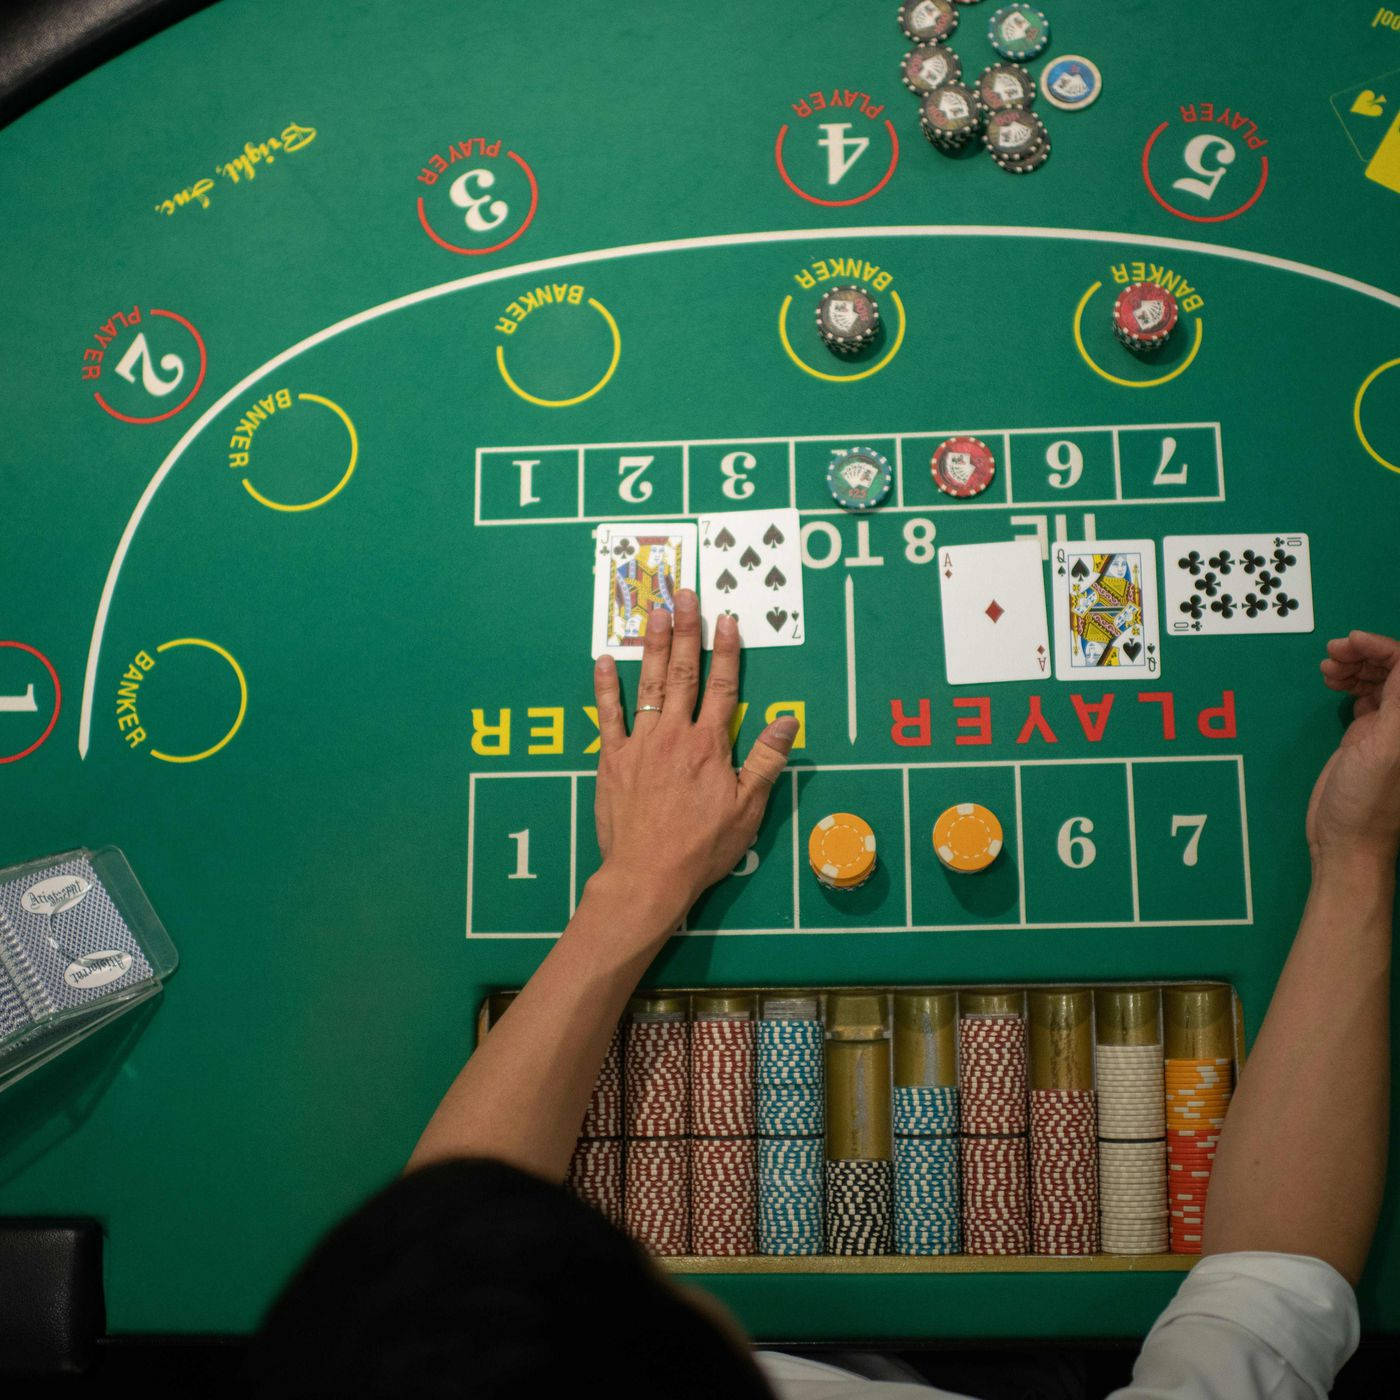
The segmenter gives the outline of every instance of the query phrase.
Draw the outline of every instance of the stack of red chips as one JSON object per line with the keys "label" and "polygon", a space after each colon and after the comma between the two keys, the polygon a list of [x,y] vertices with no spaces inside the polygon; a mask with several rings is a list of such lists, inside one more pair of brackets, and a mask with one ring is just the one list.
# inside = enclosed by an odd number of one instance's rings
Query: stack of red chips
{"label": "stack of red chips", "polygon": [[615,1226],[621,1229],[623,1221],[622,1027],[617,1027],[594,1087],[565,1180],[566,1187],[605,1216]]}
{"label": "stack of red chips", "polygon": [[963,1240],[965,1253],[985,1256],[1029,1253],[1029,1178],[1027,1152],[1027,1043],[1025,1019],[1018,1015],[970,1015],[959,1019],[959,1074],[963,1192]]}
{"label": "stack of red chips", "polygon": [[1099,1214],[1097,1120],[1094,1090],[1032,1089],[1030,1095],[1030,1129],[1032,1172],[1032,1248],[1037,1255],[1083,1255],[1099,1252]]}
{"label": "stack of red chips", "polygon": [[635,1012],[628,1027],[625,1056],[626,1125],[625,1230],[651,1253],[666,1255],[690,1253],[689,1166],[689,1077],[688,1026],[682,1015]]}
{"label": "stack of red chips", "polygon": [[690,1043],[692,1108],[691,1179],[692,1248],[696,1255],[729,1256],[749,1255],[756,1252],[755,1032],[752,1017],[717,1016],[697,1018],[691,1025]]}

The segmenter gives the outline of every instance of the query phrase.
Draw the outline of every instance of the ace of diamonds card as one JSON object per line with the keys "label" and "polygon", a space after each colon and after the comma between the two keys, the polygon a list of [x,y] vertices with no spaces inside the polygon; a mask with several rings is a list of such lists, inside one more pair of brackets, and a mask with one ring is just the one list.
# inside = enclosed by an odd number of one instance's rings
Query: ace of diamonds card
{"label": "ace of diamonds card", "polygon": [[1039,542],[1033,538],[945,547],[939,553],[940,591],[946,675],[950,685],[1039,679],[1048,673],[1049,653],[1045,617],[1044,575]]}

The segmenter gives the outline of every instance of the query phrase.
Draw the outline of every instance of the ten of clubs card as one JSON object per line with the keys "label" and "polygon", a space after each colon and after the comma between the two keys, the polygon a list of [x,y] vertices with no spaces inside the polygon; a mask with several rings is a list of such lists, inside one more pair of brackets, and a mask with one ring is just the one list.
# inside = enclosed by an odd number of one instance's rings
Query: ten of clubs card
{"label": "ten of clubs card", "polygon": [[712,648],[714,622],[726,612],[737,618],[741,640],[746,648],[802,645],[805,635],[799,514],[794,508],[724,512],[699,518],[700,590],[704,647]]}
{"label": "ten of clubs card", "polygon": [[1309,541],[1304,533],[1228,534],[1165,537],[1163,544],[1167,630],[1174,635],[1206,635],[1311,632],[1314,627]]}
{"label": "ten of clubs card", "polygon": [[947,680],[953,685],[1043,678],[1049,671],[1049,651],[1045,613],[1044,575],[1039,542],[1032,538],[994,543],[942,547],[939,554],[942,624]]}
{"label": "ten of clubs card", "polygon": [[696,526],[691,523],[623,525],[615,523],[599,526],[596,537],[592,653],[595,658],[606,651],[617,657],[640,657],[649,615],[654,606],[663,606],[673,613],[676,590],[697,587]]}
{"label": "ten of clubs card", "polygon": [[1052,610],[1056,677],[1061,680],[1083,680],[1091,674],[1098,680],[1153,679],[1161,674],[1160,632],[1155,547],[1152,540],[1062,542],[1052,546]]}

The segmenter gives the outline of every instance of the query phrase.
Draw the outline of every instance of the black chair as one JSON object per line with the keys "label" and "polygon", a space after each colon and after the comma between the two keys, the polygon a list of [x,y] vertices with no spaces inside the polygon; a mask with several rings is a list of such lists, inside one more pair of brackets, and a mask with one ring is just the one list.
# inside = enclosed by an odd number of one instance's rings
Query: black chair
{"label": "black chair", "polygon": [[0,1218],[0,1376],[54,1376],[80,1373],[90,1366],[106,1326],[102,1260],[102,1231],[97,1221],[72,1218]]}

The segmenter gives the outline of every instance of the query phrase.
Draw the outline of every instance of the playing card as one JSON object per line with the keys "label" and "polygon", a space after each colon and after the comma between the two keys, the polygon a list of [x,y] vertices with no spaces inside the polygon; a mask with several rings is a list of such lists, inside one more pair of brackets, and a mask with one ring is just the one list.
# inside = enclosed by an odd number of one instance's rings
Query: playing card
{"label": "playing card", "polygon": [[1151,540],[1089,541],[1058,543],[1052,548],[1052,606],[1056,678],[1080,682],[1092,673],[1099,680],[1153,679],[1161,674],[1161,663],[1155,545]]}
{"label": "playing card", "polygon": [[[86,856],[70,856],[0,885],[0,977],[9,981],[24,1007],[28,1020],[39,1021],[148,980],[153,972],[132,932]],[[12,1007],[8,1008],[4,1020],[11,1020]]]}
{"label": "playing card", "polygon": [[619,657],[640,656],[649,613],[658,604],[674,612],[674,593],[680,588],[696,588],[696,526],[690,523],[625,525],[616,523],[599,525],[596,537],[592,648],[594,658],[607,651]]}
{"label": "playing card", "polygon": [[738,618],[741,640],[746,648],[802,645],[805,635],[799,515],[795,509],[725,512],[699,518],[700,590],[704,647],[713,647],[713,624],[725,612]]}
{"label": "playing card", "polygon": [[947,679],[950,684],[961,684],[1038,679],[1049,674],[1049,648],[1046,624],[1044,575],[1038,540],[1031,538],[995,543],[943,547],[939,553],[942,624]]}
{"label": "playing card", "polygon": [[1282,532],[1277,534],[1229,534],[1166,537],[1163,542],[1167,630],[1174,635],[1305,633],[1315,629],[1308,535]]}

